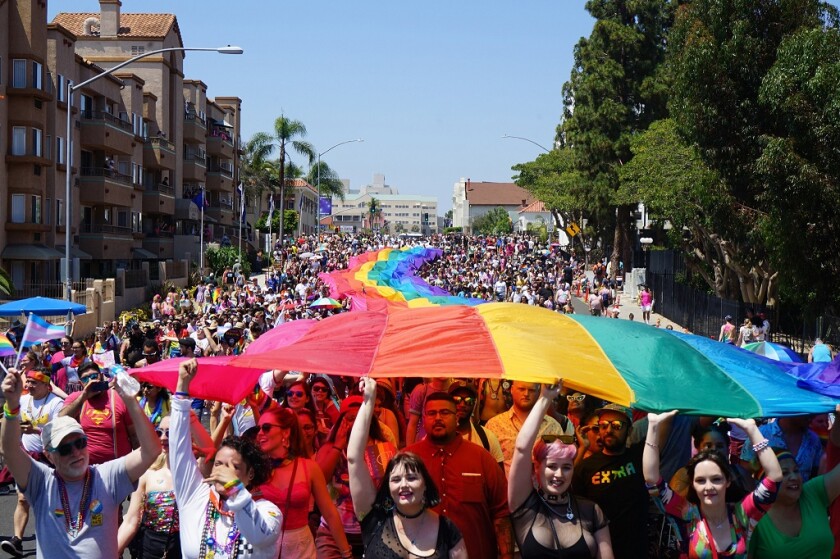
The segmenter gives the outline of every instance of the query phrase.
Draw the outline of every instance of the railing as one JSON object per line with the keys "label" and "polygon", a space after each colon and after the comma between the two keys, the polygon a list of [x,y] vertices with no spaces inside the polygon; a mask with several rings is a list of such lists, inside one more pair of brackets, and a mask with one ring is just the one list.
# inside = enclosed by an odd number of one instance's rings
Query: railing
{"label": "railing", "polygon": [[176,149],[174,144],[164,138],[160,137],[151,137],[146,139],[147,145],[164,149],[174,152]]}
{"label": "railing", "polygon": [[196,150],[185,150],[184,155],[184,161],[192,161],[203,166],[206,166],[206,152],[201,149]]}
{"label": "railing", "polygon": [[120,183],[128,186],[132,186],[133,182],[132,176],[122,174],[114,170],[100,167],[82,167],[80,174],[83,177],[103,177],[114,182]]}
{"label": "railing", "polygon": [[145,270],[142,269],[138,270],[125,270],[124,283],[125,288],[132,288],[145,287],[149,282],[148,274]]}
{"label": "railing", "polygon": [[232,210],[233,206],[232,202],[224,201],[225,200],[220,200],[215,204],[211,204],[211,207],[215,207],[228,210]]}
{"label": "railing", "polygon": [[[15,291],[11,298],[16,299],[22,299],[36,296],[40,296],[63,299],[65,295],[65,284],[57,282],[34,282],[19,286],[15,286]],[[93,279],[82,281],[72,283],[72,289],[79,291],[85,290],[88,286],[92,287]]]}
{"label": "railing", "polygon": [[175,190],[173,186],[166,184],[160,183],[156,181],[147,181],[146,190],[151,191],[158,192],[165,195],[171,196],[175,196]]}
{"label": "railing", "polygon": [[221,164],[215,164],[211,166],[210,171],[211,172],[221,173],[222,174],[229,177],[232,177],[233,171],[232,166],[225,165]]}
{"label": "railing", "polygon": [[206,127],[206,123],[204,118],[200,117],[197,113],[190,111],[186,111],[184,118],[185,121],[197,124],[203,127]]}
{"label": "railing", "polygon": [[81,231],[84,233],[91,233],[110,234],[125,235],[127,236],[132,234],[132,231],[130,227],[117,226],[108,224],[95,224],[81,223]]}
{"label": "railing", "polygon": [[97,111],[93,112],[89,111],[83,111],[81,117],[83,121],[102,121],[127,132],[133,134],[134,130],[131,122],[119,118],[109,113]]}

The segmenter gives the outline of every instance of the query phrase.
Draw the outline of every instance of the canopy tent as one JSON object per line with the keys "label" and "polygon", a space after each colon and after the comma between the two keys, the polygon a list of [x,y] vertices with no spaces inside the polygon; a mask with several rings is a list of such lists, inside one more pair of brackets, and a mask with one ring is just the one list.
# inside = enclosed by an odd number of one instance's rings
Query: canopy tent
{"label": "canopy tent", "polygon": [[10,302],[0,305],[0,316],[9,316],[34,314],[41,316],[53,316],[64,315],[70,312],[77,315],[84,314],[87,312],[86,306],[68,301],[43,297],[34,297]]}

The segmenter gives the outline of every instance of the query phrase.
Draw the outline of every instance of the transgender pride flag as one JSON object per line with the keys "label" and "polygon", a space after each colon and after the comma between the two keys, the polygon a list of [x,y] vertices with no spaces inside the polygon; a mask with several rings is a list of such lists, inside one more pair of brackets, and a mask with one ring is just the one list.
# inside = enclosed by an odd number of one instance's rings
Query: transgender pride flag
{"label": "transgender pride flag", "polygon": [[30,314],[22,338],[21,348],[30,347],[34,345],[63,337],[65,334],[65,327],[53,325],[37,315]]}

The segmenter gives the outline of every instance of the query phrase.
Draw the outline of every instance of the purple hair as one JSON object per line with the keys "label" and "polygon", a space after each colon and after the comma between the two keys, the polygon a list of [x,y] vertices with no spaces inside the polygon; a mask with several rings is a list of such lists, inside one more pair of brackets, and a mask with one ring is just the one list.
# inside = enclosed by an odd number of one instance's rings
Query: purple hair
{"label": "purple hair", "polygon": [[560,460],[574,460],[577,453],[577,447],[573,444],[568,444],[562,443],[559,439],[547,444],[543,439],[539,439],[533,449],[533,458],[535,463],[541,463],[549,458]]}

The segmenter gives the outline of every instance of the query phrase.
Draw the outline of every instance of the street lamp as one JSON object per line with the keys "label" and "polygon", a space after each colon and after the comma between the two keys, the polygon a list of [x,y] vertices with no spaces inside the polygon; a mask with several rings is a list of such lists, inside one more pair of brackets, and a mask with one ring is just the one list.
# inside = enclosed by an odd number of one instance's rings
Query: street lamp
{"label": "street lamp", "polygon": [[318,153],[317,158],[317,198],[318,196],[316,215],[316,235],[320,236],[320,199],[321,195],[320,184],[320,170],[321,172],[320,162],[321,156],[324,155],[335,148],[349,143],[364,142],[364,139],[359,138],[344,141],[336,144],[322,152]]}
{"label": "street lamp", "polygon": [[533,144],[545,151],[546,153],[550,153],[550,150],[538,143],[528,138],[523,137],[504,134],[502,137],[504,139],[517,139],[525,141]]}
{"label": "street lamp", "polygon": [[65,205],[65,274],[66,281],[65,292],[66,300],[70,301],[72,296],[71,255],[71,227],[72,215],[71,192],[72,156],[73,143],[72,138],[72,115],[73,93],[89,84],[118,70],[138,60],[149,56],[166,52],[181,51],[211,51],[223,54],[243,54],[243,48],[229,45],[224,47],[210,48],[180,47],[163,48],[142,53],[116,65],[74,86],[70,80],[67,84],[67,113],[65,158],[66,166]]}
{"label": "street lamp", "polygon": [[650,247],[654,240],[650,237],[641,237],[639,240],[642,249],[645,255],[645,268],[647,271],[648,263],[648,254]]}

